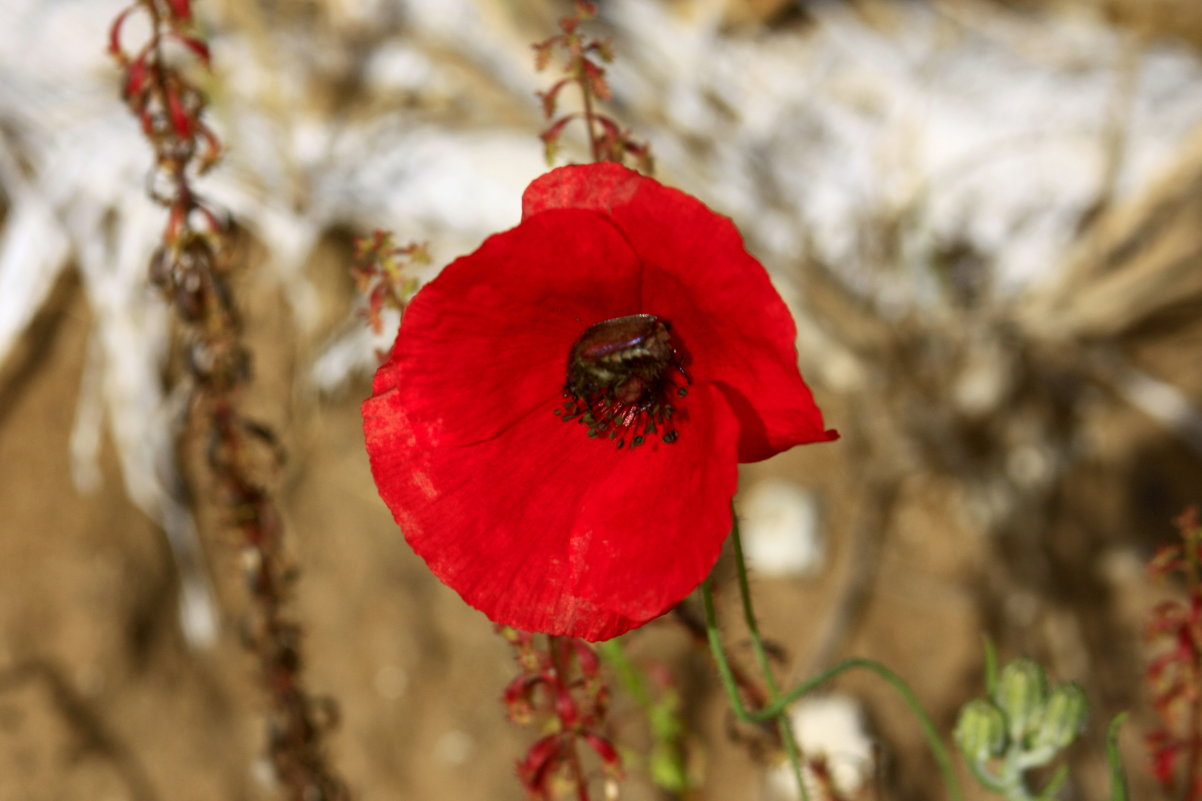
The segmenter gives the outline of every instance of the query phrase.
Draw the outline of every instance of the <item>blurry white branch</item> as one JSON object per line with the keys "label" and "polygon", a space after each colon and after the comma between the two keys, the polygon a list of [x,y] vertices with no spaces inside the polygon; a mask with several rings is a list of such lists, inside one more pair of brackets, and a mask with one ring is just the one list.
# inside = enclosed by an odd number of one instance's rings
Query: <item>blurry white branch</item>
{"label": "blurry white branch", "polygon": [[1094,356],[1093,360],[1099,379],[1107,383],[1113,391],[1133,407],[1142,411],[1187,445],[1202,458],[1202,410],[1194,403],[1176,386],[1136,368],[1112,353],[1102,352]]}

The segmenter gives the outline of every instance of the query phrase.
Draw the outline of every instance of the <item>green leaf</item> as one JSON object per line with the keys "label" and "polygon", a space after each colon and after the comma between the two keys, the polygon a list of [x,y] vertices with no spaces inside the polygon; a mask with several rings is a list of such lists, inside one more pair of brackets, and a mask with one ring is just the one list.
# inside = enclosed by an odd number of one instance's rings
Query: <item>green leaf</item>
{"label": "green leaf", "polygon": [[953,735],[954,740],[967,760],[982,765],[1005,752],[1007,741],[1007,720],[1001,710],[991,701],[979,698],[970,701],[962,707]]}
{"label": "green leaf", "polygon": [[1111,781],[1111,792],[1110,801],[1128,801],[1127,783],[1118,744],[1118,736],[1120,727],[1129,714],[1124,712],[1116,716],[1112,721],[1108,729],[1107,738],[1107,760],[1109,765]]}
{"label": "green leaf", "polygon": [[1045,673],[1042,667],[1031,659],[1016,659],[1005,666],[1000,675],[994,699],[1005,714],[1009,725],[1010,737],[1017,742],[1021,742],[1038,727],[1042,719],[1047,698],[1047,682]]}
{"label": "green leaf", "polygon": [[1088,706],[1084,691],[1076,682],[1064,682],[1055,687],[1048,699],[1042,719],[1033,737],[1033,748],[1046,748],[1054,752],[1063,749],[1073,742],[1084,727],[1088,711]]}

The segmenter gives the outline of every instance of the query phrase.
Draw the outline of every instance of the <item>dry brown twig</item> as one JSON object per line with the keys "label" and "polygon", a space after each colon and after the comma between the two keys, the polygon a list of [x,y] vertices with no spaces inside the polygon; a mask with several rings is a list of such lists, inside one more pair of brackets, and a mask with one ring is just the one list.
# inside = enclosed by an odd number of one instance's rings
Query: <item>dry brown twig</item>
{"label": "dry brown twig", "polygon": [[[209,62],[209,48],[195,30],[191,0],[137,0],[118,15],[110,32],[110,52],[124,71],[123,95],[156,156],[150,180],[151,196],[168,210],[167,225],[149,266],[151,283],[160,290],[174,312],[181,331],[181,355],[190,390],[188,425],[200,442],[225,523],[240,535],[244,576],[252,600],[245,641],[258,660],[260,680],[268,700],[268,754],[282,795],[292,801],[336,801],[347,797],[347,790],[326,761],[324,738],[333,721],[332,704],[312,696],[303,685],[300,626],[288,608],[296,571],[284,553],[281,517],[266,480],[264,463],[279,465],[283,454],[272,430],[242,412],[242,397],[250,378],[250,358],[230,281],[233,265],[234,223],[195,191],[193,181],[217,163],[222,144],[204,120],[207,99],[167,49],[180,48],[206,68]],[[137,13],[149,23],[149,38],[132,53],[122,46],[122,28]]]}

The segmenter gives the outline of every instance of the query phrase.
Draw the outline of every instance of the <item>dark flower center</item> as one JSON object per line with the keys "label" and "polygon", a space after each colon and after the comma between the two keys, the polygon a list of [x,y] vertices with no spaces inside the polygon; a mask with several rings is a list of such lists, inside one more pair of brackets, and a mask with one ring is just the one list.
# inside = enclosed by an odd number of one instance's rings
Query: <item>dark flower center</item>
{"label": "dark flower center", "polygon": [[[642,444],[648,436],[659,435],[665,443],[674,443],[679,435],[672,422],[675,407],[671,399],[686,396],[689,378],[683,367],[683,358],[674,344],[670,323],[649,313],[605,320],[590,326],[572,346],[568,357],[563,409],[555,411],[566,421],[577,421],[588,427],[588,436],[616,439],[619,449],[628,443],[632,448]],[[679,374],[684,380],[677,384]]]}

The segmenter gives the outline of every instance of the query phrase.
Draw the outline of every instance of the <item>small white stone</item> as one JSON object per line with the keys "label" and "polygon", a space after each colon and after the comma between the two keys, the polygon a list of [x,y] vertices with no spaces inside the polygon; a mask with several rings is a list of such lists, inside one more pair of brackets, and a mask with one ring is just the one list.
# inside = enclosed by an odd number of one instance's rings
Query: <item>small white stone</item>
{"label": "small white stone", "polygon": [[[849,696],[833,693],[828,695],[807,697],[790,708],[789,719],[796,739],[806,761],[820,756],[826,761],[836,790],[842,797],[856,798],[875,773],[873,739],[868,731],[859,702]],[[790,765],[786,761],[771,770],[767,780],[774,797],[782,799],[800,799]],[[803,764],[803,776],[812,799],[818,798],[819,788],[809,767]]]}
{"label": "small white stone", "polygon": [[397,665],[388,664],[379,668],[374,677],[373,684],[375,691],[380,697],[390,701],[399,699],[406,691],[409,679],[405,670]]}
{"label": "small white stone", "polygon": [[766,479],[757,482],[741,495],[738,505],[746,559],[751,568],[761,574],[773,576],[801,576],[818,572],[826,563],[826,548],[821,529],[821,516],[817,494],[795,483],[776,479]]}
{"label": "small white stone", "polygon": [[1034,444],[1025,444],[1014,448],[1007,454],[1006,463],[1007,474],[1018,485],[1025,488],[1039,488],[1047,485],[1055,476],[1053,457],[1046,448],[1042,448]]}
{"label": "small white stone", "polygon": [[253,782],[268,792],[274,793],[278,791],[280,787],[276,774],[269,760],[265,756],[254,760],[250,767],[250,772]]}
{"label": "small white stone", "polygon": [[440,739],[436,746],[436,752],[441,759],[452,765],[462,765],[470,758],[475,748],[475,743],[471,736],[460,730],[452,730],[445,733]]}

